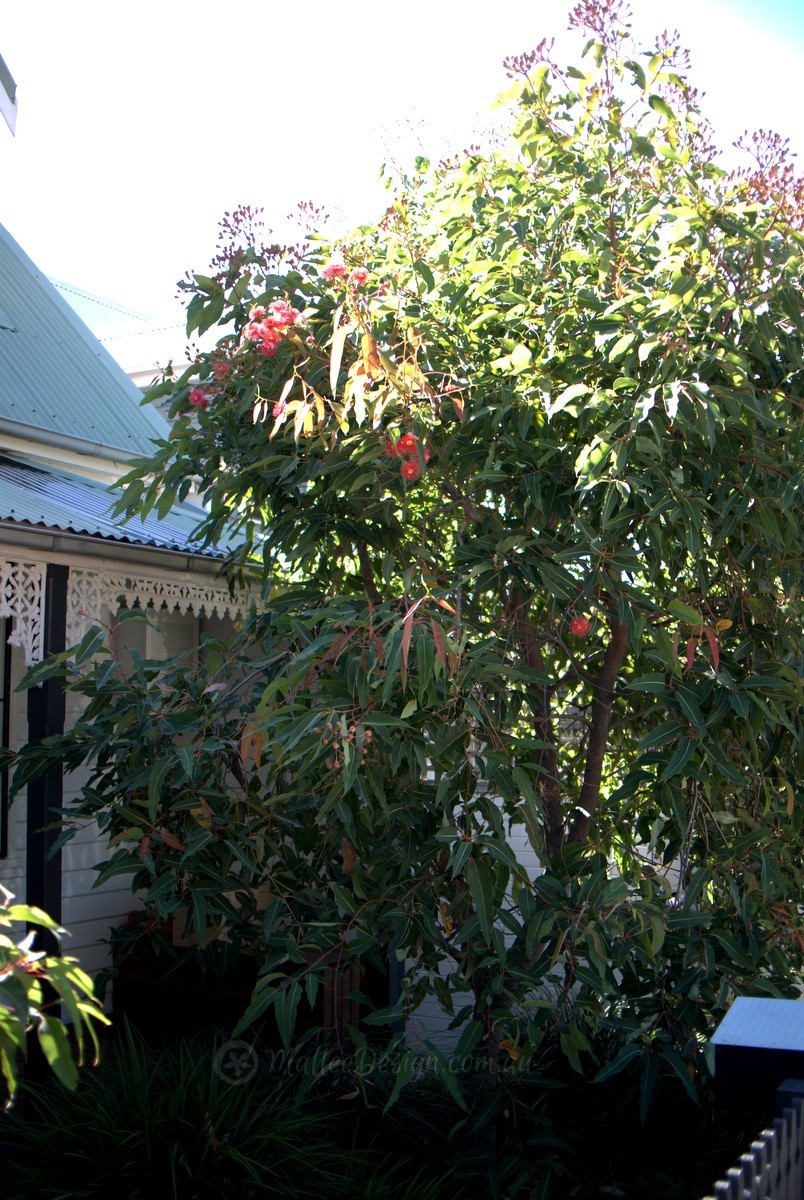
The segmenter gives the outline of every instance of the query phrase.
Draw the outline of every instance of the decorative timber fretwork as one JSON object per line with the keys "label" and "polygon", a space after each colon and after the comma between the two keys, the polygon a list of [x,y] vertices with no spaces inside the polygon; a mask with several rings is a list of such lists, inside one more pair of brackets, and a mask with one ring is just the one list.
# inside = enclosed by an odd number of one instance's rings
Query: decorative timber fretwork
{"label": "decorative timber fretwork", "polygon": [[13,624],[9,644],[23,649],[26,665],[30,666],[43,660],[43,626],[46,566],[46,562],[32,561],[14,562],[0,559],[0,618],[12,618]]}
{"label": "decorative timber fretwork", "polygon": [[104,610],[114,614],[122,602],[129,608],[136,606],[145,609],[177,611],[183,614],[192,610],[196,615],[227,617],[235,621],[244,618],[256,596],[256,591],[244,590],[231,596],[226,585],[215,580],[192,580],[129,574],[125,572],[104,572],[71,567],[68,587],[67,610],[67,646],[76,645],[92,625],[99,624],[104,618]]}

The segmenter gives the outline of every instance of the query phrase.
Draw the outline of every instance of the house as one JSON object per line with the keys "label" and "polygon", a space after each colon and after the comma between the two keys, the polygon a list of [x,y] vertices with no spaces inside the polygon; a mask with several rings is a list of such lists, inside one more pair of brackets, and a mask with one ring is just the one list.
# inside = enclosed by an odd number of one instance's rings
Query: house
{"label": "house", "polygon": [[[231,597],[220,572],[223,551],[198,548],[191,535],[203,514],[192,504],[175,505],[165,518],[123,521],[110,516],[110,488],[132,459],[148,453],[154,441],[169,436],[168,423],[150,406],[141,406],[142,394],[61,295],[0,226],[0,624],[0,731],[4,745],[14,748],[67,727],[76,719],[78,698],[68,697],[51,681],[22,693],[14,691],[28,667],[78,640],[92,623],[110,622],[121,606],[141,606],[153,615],[149,625],[127,622],[124,634],[149,658],[193,651],[206,631],[220,636],[246,612],[249,596]],[[72,932],[69,950],[91,974],[108,965],[108,948],[100,942],[133,906],[129,884],[119,878],[95,889],[93,866],[106,856],[96,827],[87,827],[61,850],[51,854],[56,833],[43,828],[83,782],[79,771],[63,779],[60,770],[35,781],[9,805],[9,779],[0,780],[0,881],[21,899],[45,909]]]}

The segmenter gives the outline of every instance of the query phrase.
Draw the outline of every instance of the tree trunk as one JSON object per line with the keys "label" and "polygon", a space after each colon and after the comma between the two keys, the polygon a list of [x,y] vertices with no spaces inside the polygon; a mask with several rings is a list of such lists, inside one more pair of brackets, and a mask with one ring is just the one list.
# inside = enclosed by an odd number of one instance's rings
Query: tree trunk
{"label": "tree trunk", "polygon": [[626,653],[628,641],[628,629],[624,623],[612,619],[610,623],[610,639],[598,677],[593,689],[594,696],[592,708],[589,738],[584,775],[579,800],[567,840],[574,843],[583,842],[587,839],[598,807],[603,765],[608,739],[616,678]]}
{"label": "tree trunk", "polygon": [[[565,831],[560,782],[558,775],[558,749],[551,715],[551,691],[549,686],[533,683],[530,688],[530,702],[534,717],[534,729],[537,739],[545,745],[539,752],[538,762],[542,772],[540,795],[545,825],[545,847],[549,858],[559,853],[564,843]],[[528,603],[516,585],[512,585],[505,602],[506,617],[517,637],[524,660],[528,667],[546,676],[546,668],[538,635],[528,616]]]}

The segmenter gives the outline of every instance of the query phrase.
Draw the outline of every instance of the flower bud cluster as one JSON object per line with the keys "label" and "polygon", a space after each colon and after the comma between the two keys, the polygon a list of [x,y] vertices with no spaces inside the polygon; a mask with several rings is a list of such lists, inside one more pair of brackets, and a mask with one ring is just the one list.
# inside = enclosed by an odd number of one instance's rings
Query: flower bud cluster
{"label": "flower bud cluster", "polygon": [[323,726],[316,726],[313,732],[322,737],[322,743],[330,754],[325,763],[327,770],[340,770],[343,766],[343,759],[342,752],[344,743],[351,744],[359,755],[362,763],[370,749],[373,735],[371,730],[361,725],[352,724],[348,726],[345,735],[342,734],[339,720],[334,717]]}

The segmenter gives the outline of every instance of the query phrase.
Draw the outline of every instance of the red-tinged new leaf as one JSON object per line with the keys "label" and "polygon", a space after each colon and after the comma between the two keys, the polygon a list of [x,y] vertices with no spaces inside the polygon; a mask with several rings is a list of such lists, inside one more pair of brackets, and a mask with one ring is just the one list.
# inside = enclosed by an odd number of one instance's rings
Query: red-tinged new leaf
{"label": "red-tinged new leaf", "polygon": [[415,606],[410,609],[406,616],[403,626],[403,631],[401,649],[401,656],[406,678],[407,673],[410,647],[415,610]]}
{"label": "red-tinged new leaf", "polygon": [[703,627],[708,641],[715,671],[717,672],[719,668],[719,648],[717,638],[714,630],[708,627]]}
{"label": "red-tinged new leaf", "polygon": [[168,831],[160,829],[158,832],[163,842],[170,848],[183,853],[187,847],[182,843],[180,839]]}
{"label": "red-tinged new leaf", "polygon": [[443,631],[438,623],[431,616],[430,621],[436,651],[439,661],[446,672],[447,669],[447,659],[445,638]]}
{"label": "red-tinged new leaf", "polygon": [[349,840],[343,839],[341,847],[341,854],[343,870],[345,874],[350,875],[353,873],[357,862],[357,854],[354,846]]}
{"label": "red-tinged new leaf", "polygon": [[139,847],[139,856],[141,861],[144,861],[150,846],[150,835],[146,835],[141,841]]}
{"label": "red-tinged new leaf", "polygon": [[327,661],[332,660],[336,661],[341,651],[346,644],[352,637],[356,631],[352,630],[340,634],[334,639],[328,651],[324,656],[323,661]]}
{"label": "red-tinged new leaf", "polygon": [[377,346],[376,339],[370,334],[364,334],[361,339],[362,361],[365,374],[371,379],[377,379],[381,374],[381,365],[377,350]]}
{"label": "red-tinged new leaf", "polygon": [[443,609],[453,616],[457,616],[456,610],[445,600],[442,598],[436,598],[436,603]]}
{"label": "red-tinged new leaf", "polygon": [[259,768],[261,764],[261,759],[264,742],[264,737],[262,733],[255,730],[253,725],[249,725],[244,731],[240,744],[240,759],[245,766],[250,750],[253,754],[255,767]]}
{"label": "red-tinged new leaf", "polygon": [[686,665],[685,670],[689,670],[692,668],[697,642],[697,638],[693,635],[688,640],[686,646]]}
{"label": "red-tinged new leaf", "polygon": [[408,663],[414,615],[426,597],[422,597],[413,604],[405,617],[403,625],[403,632],[401,648],[402,668],[401,673],[403,689],[406,686]]}

